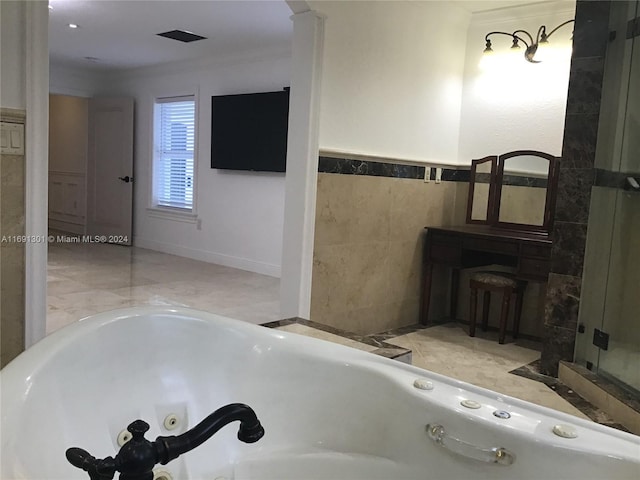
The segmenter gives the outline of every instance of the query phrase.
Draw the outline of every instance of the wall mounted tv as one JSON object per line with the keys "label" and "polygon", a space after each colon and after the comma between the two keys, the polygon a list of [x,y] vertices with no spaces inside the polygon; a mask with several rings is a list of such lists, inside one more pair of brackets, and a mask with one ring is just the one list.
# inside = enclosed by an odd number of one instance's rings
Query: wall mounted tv
{"label": "wall mounted tv", "polygon": [[281,172],[286,171],[286,161],[289,103],[289,88],[282,91],[218,96],[212,96],[211,149],[211,168],[238,170]]}

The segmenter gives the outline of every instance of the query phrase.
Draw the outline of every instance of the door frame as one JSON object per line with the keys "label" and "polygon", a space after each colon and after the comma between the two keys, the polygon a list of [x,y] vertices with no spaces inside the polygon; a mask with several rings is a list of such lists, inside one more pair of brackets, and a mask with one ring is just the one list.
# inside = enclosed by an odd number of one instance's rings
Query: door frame
{"label": "door frame", "polygon": [[[48,24],[49,19],[48,2],[43,1],[25,2],[25,38],[26,48],[25,74],[26,84],[25,93],[26,115],[25,138],[25,235],[38,239],[47,238],[48,178],[49,67]],[[25,349],[29,347],[44,337],[46,333],[47,291],[47,242],[26,242],[25,250]]]}

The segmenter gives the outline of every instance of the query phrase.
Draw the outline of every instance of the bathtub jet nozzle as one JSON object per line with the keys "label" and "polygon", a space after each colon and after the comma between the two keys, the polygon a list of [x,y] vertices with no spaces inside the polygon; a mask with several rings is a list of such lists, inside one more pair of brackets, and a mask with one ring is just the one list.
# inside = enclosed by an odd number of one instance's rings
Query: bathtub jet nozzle
{"label": "bathtub jet nozzle", "polygon": [[144,437],[145,432],[149,430],[149,425],[141,420],[134,421],[127,428],[133,438],[123,445],[115,458],[97,459],[84,450],[75,447],[67,449],[66,456],[71,464],[88,472],[91,480],[112,480],[116,472],[120,472],[119,480],[153,480],[153,469],[157,463],[165,465],[182,454],[194,449],[206,441],[224,426],[234,421],[240,421],[238,439],[246,443],[254,443],[264,436],[264,430],[254,411],[247,405],[237,403],[227,405],[217,410],[190,430],[178,436],[159,436],[153,443]]}

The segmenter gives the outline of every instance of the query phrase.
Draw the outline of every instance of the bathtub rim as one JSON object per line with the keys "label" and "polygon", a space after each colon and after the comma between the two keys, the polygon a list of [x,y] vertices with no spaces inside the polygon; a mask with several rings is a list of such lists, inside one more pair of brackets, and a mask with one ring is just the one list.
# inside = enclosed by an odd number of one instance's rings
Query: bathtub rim
{"label": "bathtub rim", "polygon": [[[462,381],[371,353],[290,332],[273,329],[230,318],[223,315],[182,307],[145,306],[119,309],[88,316],[49,335],[21,354],[0,371],[0,384],[2,388],[2,424],[10,408],[16,408],[26,393],[21,393],[18,398],[11,398],[12,391],[8,388],[22,385],[28,393],[30,377],[60,351],[83,336],[99,329],[104,326],[137,317],[162,316],[181,317],[200,322],[211,322],[247,333],[253,338],[278,342],[285,341],[284,348],[298,347],[307,354],[327,361],[346,363],[355,367],[370,367],[375,364],[399,388],[405,388],[412,396],[425,394],[390,376],[392,370],[400,370],[413,378],[424,378],[488,399],[498,404],[505,404],[552,420],[556,423],[564,423],[579,427],[590,434],[603,434],[633,444],[640,453],[640,436],[625,432],[562,412],[467,383]],[[457,411],[469,417],[480,418],[483,424],[492,419],[474,415],[475,410],[465,410],[458,407]],[[549,437],[550,443],[567,448],[572,447],[559,437]],[[326,352],[339,354],[339,360],[326,358]],[[446,403],[435,402],[450,409],[456,410]],[[31,372],[27,379],[22,375],[22,371]],[[540,436],[535,433],[523,432],[524,435]],[[500,425],[499,421],[491,421],[490,425]],[[600,455],[602,446],[594,446]]]}

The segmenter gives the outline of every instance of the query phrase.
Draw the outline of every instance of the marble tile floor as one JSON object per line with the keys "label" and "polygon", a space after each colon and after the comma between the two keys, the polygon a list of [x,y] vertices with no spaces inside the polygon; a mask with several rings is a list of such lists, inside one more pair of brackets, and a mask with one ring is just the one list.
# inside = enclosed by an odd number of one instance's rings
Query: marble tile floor
{"label": "marble tile floor", "polygon": [[337,329],[301,319],[289,319],[264,325],[275,328],[338,343],[392,358],[399,355],[397,351],[390,355],[385,354],[395,346],[401,348],[399,357],[404,360],[408,351],[411,364],[423,368],[540,405],[626,431],[625,427],[616,422],[606,413],[581,397],[557,379],[540,374],[537,368],[540,356],[538,343],[522,340],[503,345],[497,344],[497,332],[481,332],[474,338],[469,337],[465,326],[453,323],[431,327],[411,326],[377,335],[363,336],[346,332],[340,333]]}
{"label": "marble tile floor", "polygon": [[48,290],[47,334],[89,315],[118,308],[143,305],[169,305],[184,306],[204,310],[257,324],[279,319],[279,279],[254,273],[167,254],[142,248],[103,244],[91,244],[51,243],[49,247],[47,286]]}
{"label": "marble tile floor", "polygon": [[252,323],[262,324],[376,353],[393,358],[399,355],[406,361],[412,358],[413,365],[584,418],[585,414],[542,382],[509,373],[539,359],[539,351],[522,341],[499,345],[494,332],[482,332],[475,338],[468,337],[465,328],[457,323],[425,328],[406,328],[380,335],[366,336],[349,335],[331,327],[313,328],[313,322],[279,320],[279,280],[271,277],[140,248],[101,244],[77,244],[53,243],[49,248],[47,334],[86,316],[118,308],[139,305],[178,305],[209,311]]}
{"label": "marble tile floor", "polygon": [[[584,418],[588,417],[549,388],[543,383],[509,373],[511,371],[539,359],[540,355],[539,351],[509,343],[502,345],[490,338],[470,337],[462,326],[452,323],[419,330],[395,337],[385,338],[385,342],[411,351],[413,365],[479,386]],[[297,324],[296,329],[286,326],[277,328],[336,342],[340,336]],[[346,345],[369,351],[373,348],[355,339],[344,338],[340,343]],[[484,336],[490,336],[492,332],[485,332]]]}
{"label": "marble tile floor", "polygon": [[509,372],[539,359],[540,353],[532,342],[523,342],[526,346],[513,342],[500,345],[497,341],[497,332],[482,332],[475,337],[469,337],[465,327],[455,322],[436,326],[386,340],[389,343],[411,349],[414,365],[485,388],[583,418],[590,418],[543,383]]}

